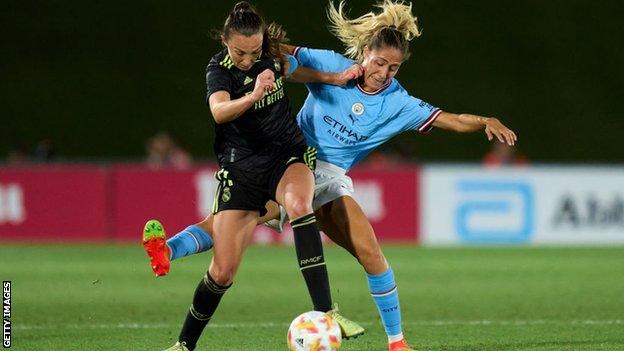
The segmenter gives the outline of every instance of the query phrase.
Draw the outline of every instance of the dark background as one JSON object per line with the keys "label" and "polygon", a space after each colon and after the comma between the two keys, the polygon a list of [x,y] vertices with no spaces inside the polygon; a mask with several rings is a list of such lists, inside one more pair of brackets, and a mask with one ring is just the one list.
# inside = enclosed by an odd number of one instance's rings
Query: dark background
{"label": "dark background", "polygon": [[[144,141],[159,130],[167,130],[197,158],[213,158],[212,145],[213,121],[204,102],[204,68],[211,56],[220,49],[220,43],[210,38],[210,29],[219,29],[234,2],[206,1],[77,1],[29,1],[3,0],[0,6],[0,159],[16,144],[33,145],[45,138],[52,139],[62,160],[101,160],[140,159],[144,154]],[[500,118],[518,133],[518,148],[534,162],[623,162],[624,101],[623,0],[582,1],[578,0],[421,0],[414,2],[414,12],[418,15],[423,35],[412,43],[413,57],[403,65],[397,78],[414,95],[451,112],[470,112]],[[292,43],[342,51],[340,44],[326,29],[325,1],[292,1],[252,1],[268,19],[277,21],[287,29]],[[438,130],[426,137],[407,133],[391,141],[383,149],[421,161],[478,161],[490,146],[482,134],[458,135]],[[289,84],[287,88],[295,110],[302,104],[306,92],[303,85]],[[369,11],[373,1],[349,1],[352,18]]]}

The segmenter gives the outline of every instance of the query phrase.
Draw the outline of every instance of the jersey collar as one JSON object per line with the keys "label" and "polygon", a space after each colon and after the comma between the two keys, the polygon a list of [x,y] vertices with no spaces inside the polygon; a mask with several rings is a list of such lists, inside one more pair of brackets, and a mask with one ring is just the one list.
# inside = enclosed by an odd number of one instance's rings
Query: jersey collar
{"label": "jersey collar", "polygon": [[359,81],[356,81],[356,85],[359,90],[364,94],[370,96],[379,94],[381,92],[387,88],[392,83],[392,79],[390,79],[386,84],[377,90],[373,92],[368,92],[363,89],[360,85]]}

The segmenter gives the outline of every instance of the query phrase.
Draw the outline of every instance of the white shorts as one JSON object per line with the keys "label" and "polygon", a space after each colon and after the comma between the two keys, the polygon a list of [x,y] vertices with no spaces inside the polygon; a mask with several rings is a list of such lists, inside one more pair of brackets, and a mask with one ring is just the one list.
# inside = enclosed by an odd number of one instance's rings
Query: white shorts
{"label": "white shorts", "polygon": [[342,196],[349,196],[353,197],[354,189],[352,179],[347,175],[345,170],[337,166],[317,159],[315,173],[315,191],[313,203],[313,209],[316,210],[328,203]]}

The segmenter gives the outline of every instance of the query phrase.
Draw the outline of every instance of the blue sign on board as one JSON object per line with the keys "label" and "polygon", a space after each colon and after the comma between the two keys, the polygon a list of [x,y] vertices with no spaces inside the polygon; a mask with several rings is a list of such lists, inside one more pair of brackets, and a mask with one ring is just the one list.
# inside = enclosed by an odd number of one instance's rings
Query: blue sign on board
{"label": "blue sign on board", "polygon": [[[530,184],[524,181],[494,180],[484,180],[462,180],[458,182],[457,188],[462,199],[457,206],[455,214],[455,229],[462,242],[474,244],[501,244],[524,243],[528,242],[534,228],[534,196],[533,189]],[[475,224],[475,220],[488,221],[488,219],[495,221],[508,220],[508,224],[491,227]]]}

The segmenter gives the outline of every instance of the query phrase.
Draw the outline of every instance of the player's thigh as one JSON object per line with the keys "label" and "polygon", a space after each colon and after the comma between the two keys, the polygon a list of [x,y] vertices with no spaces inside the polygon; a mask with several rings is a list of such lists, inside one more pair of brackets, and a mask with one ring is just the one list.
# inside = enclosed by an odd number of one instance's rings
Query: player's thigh
{"label": "player's thigh", "polygon": [[236,210],[226,210],[218,212],[214,216],[214,229],[213,233],[214,249],[213,264],[222,269],[235,273],[240,265],[244,251],[250,243],[253,231],[257,223],[258,215],[258,211]]}
{"label": "player's thigh", "polygon": [[311,170],[304,163],[293,163],[287,167],[278,183],[275,195],[278,203],[283,204],[287,204],[295,200],[302,201],[311,205],[314,192],[314,177]]}
{"label": "player's thigh", "polygon": [[321,207],[316,213],[317,219],[323,231],[328,237],[348,251],[358,259],[362,252],[380,251],[378,242],[373,229],[371,225],[360,206],[351,196],[342,196]]}
{"label": "player's thigh", "polygon": [[[277,203],[271,200],[266,203],[265,207],[267,212],[264,216],[258,218],[257,224],[262,224],[270,220],[274,219],[279,218],[279,212],[280,214],[279,206]],[[214,214],[210,213],[205,219],[200,222],[196,224],[198,226],[208,233],[212,234],[214,231]]]}
{"label": "player's thigh", "polygon": [[[215,230],[215,213],[211,213],[205,217],[201,222],[195,224],[212,236],[214,236]],[[263,218],[259,218],[257,222],[259,224],[263,223],[275,217],[279,216],[279,207],[275,202],[269,201],[266,204],[266,208],[268,212]]]}

